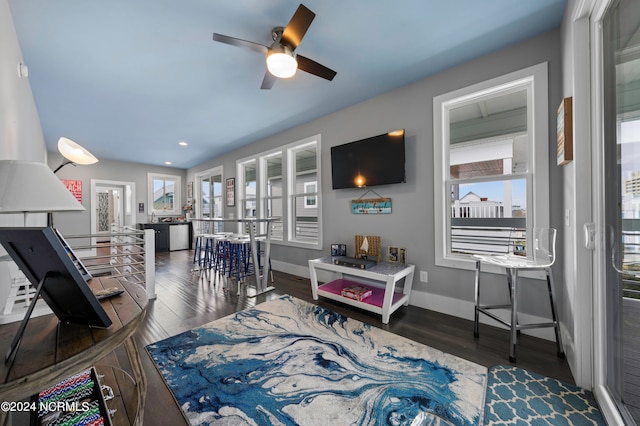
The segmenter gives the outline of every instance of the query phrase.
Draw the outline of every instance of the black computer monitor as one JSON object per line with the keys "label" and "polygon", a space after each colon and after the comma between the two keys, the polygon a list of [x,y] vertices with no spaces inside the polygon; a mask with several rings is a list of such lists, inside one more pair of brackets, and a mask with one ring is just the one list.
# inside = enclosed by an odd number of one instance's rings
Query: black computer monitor
{"label": "black computer monitor", "polygon": [[64,245],[52,227],[38,228],[20,227],[22,228],[0,228],[0,242],[27,278],[36,288],[36,292],[18,333],[5,359],[7,361],[14,356],[29,318],[33,310],[38,294],[42,297],[60,321],[99,327],[108,327],[113,323],[91,290],[74,262],[77,257],[71,251],[70,247]]}

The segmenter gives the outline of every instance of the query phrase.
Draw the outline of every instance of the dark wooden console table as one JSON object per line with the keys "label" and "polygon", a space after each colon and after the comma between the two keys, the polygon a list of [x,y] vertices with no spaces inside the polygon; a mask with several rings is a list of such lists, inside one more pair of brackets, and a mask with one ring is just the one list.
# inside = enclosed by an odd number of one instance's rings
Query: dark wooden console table
{"label": "dark wooden console table", "polygon": [[[146,312],[147,300],[145,289],[139,284],[129,282],[123,279],[109,278],[92,278],[89,283],[93,291],[105,288],[118,287],[126,291],[122,294],[100,302],[112,321],[112,325],[108,328],[104,329],[59,322],[57,318],[52,314],[30,319],[26,329],[14,363],[11,369],[0,360],[0,401],[20,401],[45,389],[78,372],[90,367],[122,345],[128,357],[137,393],[137,406],[134,424],[141,425],[143,417],[147,383],[136,343],[133,335],[142,321]],[[0,325],[0,354],[5,355],[19,327],[19,323]],[[10,413],[0,413],[0,424],[5,424],[4,419]]]}

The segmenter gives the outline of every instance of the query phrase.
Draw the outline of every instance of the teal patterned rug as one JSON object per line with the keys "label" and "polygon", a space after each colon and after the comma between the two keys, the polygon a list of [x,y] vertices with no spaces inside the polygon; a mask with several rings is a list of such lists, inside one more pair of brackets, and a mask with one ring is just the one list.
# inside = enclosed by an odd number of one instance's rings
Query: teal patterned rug
{"label": "teal patterned rug", "polygon": [[494,366],[489,370],[485,405],[484,420],[484,425],[606,425],[591,392],[582,388],[512,366]]}

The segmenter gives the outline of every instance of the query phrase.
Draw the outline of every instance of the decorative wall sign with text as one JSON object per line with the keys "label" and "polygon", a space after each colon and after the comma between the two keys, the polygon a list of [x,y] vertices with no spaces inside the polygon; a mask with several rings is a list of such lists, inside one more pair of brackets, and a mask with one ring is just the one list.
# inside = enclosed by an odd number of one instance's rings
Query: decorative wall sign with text
{"label": "decorative wall sign with text", "polygon": [[78,202],[82,203],[82,181],[80,180],[69,180],[63,179],[62,181],[65,186],[74,196],[78,201]]}
{"label": "decorative wall sign with text", "polygon": [[357,199],[351,201],[351,210],[352,214],[391,214],[391,198],[377,198],[375,199]]}

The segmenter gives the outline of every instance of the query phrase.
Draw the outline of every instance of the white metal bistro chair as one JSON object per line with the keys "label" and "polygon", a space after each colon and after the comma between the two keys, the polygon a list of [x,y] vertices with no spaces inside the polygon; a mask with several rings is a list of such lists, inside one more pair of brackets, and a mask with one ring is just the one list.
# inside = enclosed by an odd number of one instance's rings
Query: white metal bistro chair
{"label": "white metal bistro chair", "polygon": [[[510,328],[510,353],[509,358],[511,362],[516,362],[516,348],[518,335],[521,330],[525,329],[553,327],[555,332],[558,357],[564,358],[564,354],[557,314],[557,307],[555,301],[555,287],[551,268],[555,261],[555,255],[556,229],[550,228],[534,228],[527,236],[527,243],[524,247],[520,246],[516,252],[522,253],[522,247],[527,255],[514,254],[513,250],[509,249],[507,253],[502,255],[473,255],[476,261],[475,290],[474,336],[479,338],[479,313],[484,314]],[[552,320],[548,322],[531,324],[519,324],[518,319],[518,306],[517,302],[518,286],[518,271],[532,271],[540,270],[545,272],[551,309]],[[505,268],[511,303],[496,305],[481,305],[480,300],[480,280],[481,264],[494,265]],[[490,311],[494,309],[510,309],[510,320],[503,319]]]}

